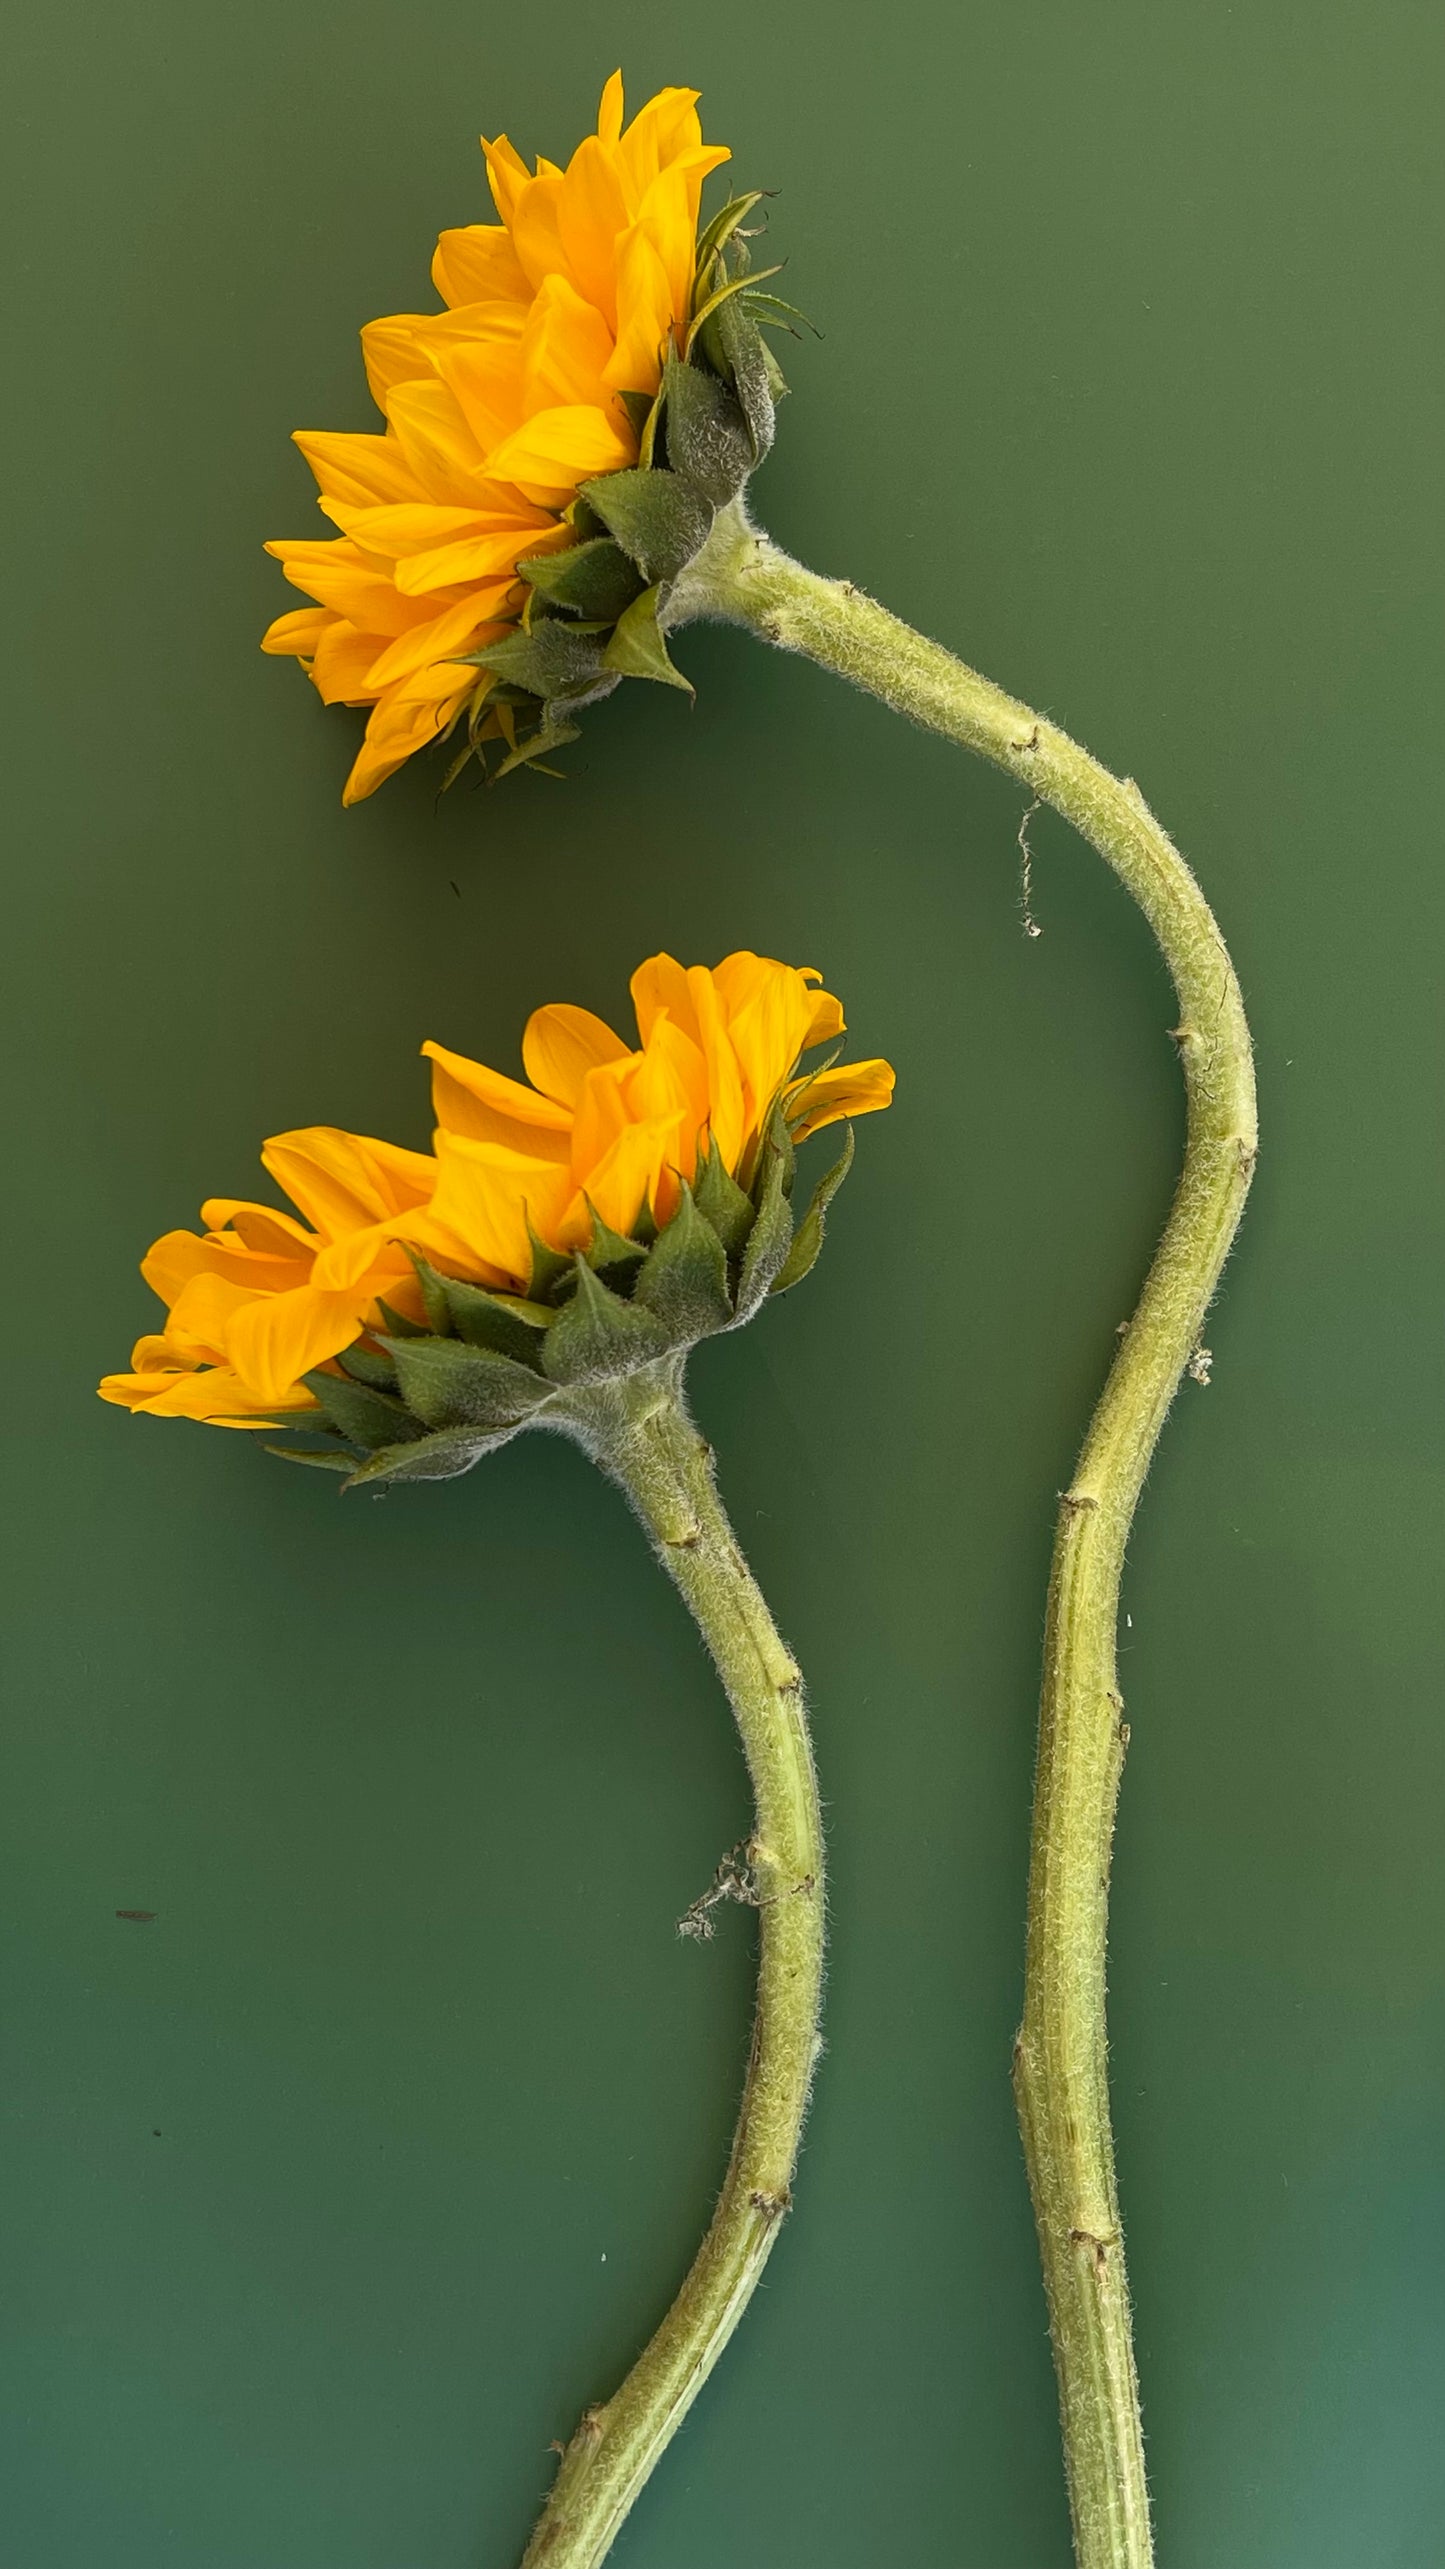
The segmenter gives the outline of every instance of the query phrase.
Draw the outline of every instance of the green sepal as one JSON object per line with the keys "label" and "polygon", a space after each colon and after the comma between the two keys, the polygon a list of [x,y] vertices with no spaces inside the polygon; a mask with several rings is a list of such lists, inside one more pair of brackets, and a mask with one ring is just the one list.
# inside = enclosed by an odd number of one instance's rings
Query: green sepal
{"label": "green sepal", "polygon": [[[596,513],[579,494],[563,512],[564,519],[573,529],[579,543],[590,541],[606,534],[607,530]],[[652,397],[645,395],[632,396],[624,394],[620,396],[625,403],[635,398],[648,405]]]}
{"label": "green sepal", "polygon": [[363,1347],[359,1343],[340,1352],[336,1360],[352,1379],[373,1389],[395,1393],[397,1386],[397,1378],[394,1365],[388,1356]]}
{"label": "green sepal", "polygon": [[420,1252],[403,1243],[416,1275],[422,1296],[427,1325],[425,1334],[444,1337],[452,1334],[453,1323],[443,1280]]}
{"label": "green sepal", "polygon": [[468,1470],[484,1456],[510,1441],[518,1431],[515,1427],[487,1435],[459,1427],[423,1436],[412,1442],[378,1450],[353,1472],[344,1486],[348,1490],[396,1481],[425,1481],[456,1477]]}
{"label": "green sepal", "polygon": [[437,1275],[451,1328],[447,1331],[469,1346],[483,1348],[534,1368],[541,1332],[552,1315],[530,1323],[520,1310],[494,1297],[482,1287],[449,1276]]}
{"label": "green sepal", "polygon": [[527,1364],[534,1358],[539,1330],[548,1325],[552,1314],[545,1312],[531,1322],[515,1297],[504,1303],[478,1285],[438,1272],[419,1253],[409,1250],[423,1296],[430,1326],[427,1335],[444,1338],[456,1336],[469,1345],[485,1347]]}
{"label": "green sepal", "polygon": [[583,633],[557,619],[547,619],[468,656],[469,660],[548,703],[559,701],[574,709],[608,694],[618,684],[618,677],[604,667],[601,647],[594,635]]}
{"label": "green sepal", "polygon": [[634,434],[640,438],[654,403],[655,395],[640,390],[627,389],[618,391],[615,397],[622,405]]}
{"label": "green sepal", "polygon": [[417,1337],[429,1334],[425,1323],[420,1323],[393,1308],[383,1299],[378,1297],[377,1306],[386,1322],[388,1331],[392,1337]]}
{"label": "green sepal", "polygon": [[268,1444],[263,1449],[267,1454],[296,1463],[329,1471],[349,1474],[354,1471],[356,1462],[354,1452],[339,1452],[334,1449],[308,1448]]}
{"label": "green sepal", "polygon": [[774,406],[789,393],[790,388],[774,350],[768,340],[760,334],[760,343],[767,381]]}
{"label": "green sepal", "polygon": [[793,1240],[793,1220],[788,1200],[795,1166],[792,1141],[780,1107],[775,1108],[762,1144],[753,1184],[757,1216],[743,1257],[736,1299],[737,1320],[742,1323],[753,1316],[769,1292],[788,1255]]}
{"label": "green sepal", "polygon": [[528,1296],[534,1303],[543,1304],[564,1276],[571,1277],[574,1262],[571,1257],[554,1249],[539,1238],[528,1215],[527,1226],[532,1262]]}
{"label": "green sepal", "polygon": [[549,603],[610,627],[637,594],[639,580],[637,569],[614,539],[603,535],[566,550],[518,562],[518,573]]}
{"label": "green sepal", "polygon": [[639,594],[620,617],[604,652],[605,664],[621,675],[655,680],[696,696],[691,682],[672,662],[657,616],[661,590],[656,584]]}
{"label": "green sepal", "polygon": [[478,747],[474,740],[469,736],[462,747],[454,756],[448,765],[438,790],[440,795],[447,793],[478,754]]}
{"label": "green sepal", "polygon": [[752,443],[752,462],[757,465],[771,448],[775,432],[775,411],[768,350],[760,332],[736,294],[710,310],[699,335],[702,349],[714,371],[733,387],[745,418]]}
{"label": "green sepal", "polygon": [[550,1396],[549,1387],[530,1366],[520,1364],[505,1355],[452,1338],[397,1340],[392,1345],[404,1398],[410,1411],[430,1429],[470,1427],[490,1433],[518,1426]]}
{"label": "green sepal", "polygon": [[715,511],[709,497],[687,477],[675,471],[630,469],[592,480],[583,486],[587,499],[650,583],[674,579],[702,546],[711,528]]}
{"label": "green sepal", "polygon": [[744,218],[771,191],[759,190],[743,194],[724,205],[708,224],[699,241],[696,256],[695,306],[706,299],[703,287],[711,265]]}
{"label": "green sepal", "polygon": [[668,462],[672,468],[686,473],[715,504],[722,505],[736,495],[748,478],[754,459],[751,432],[738,400],[727,385],[697,365],[682,363],[670,354],[663,378]]}
{"label": "green sepal", "polygon": [[593,1225],[592,1234],[584,1254],[588,1266],[605,1280],[630,1274],[640,1265],[647,1253],[645,1246],[629,1235],[618,1233],[603,1220],[590,1198],[586,1198]]}
{"label": "green sepal", "polygon": [[498,1290],[489,1297],[498,1307],[526,1325],[533,1332],[542,1333],[552,1326],[557,1316],[556,1307],[534,1301],[523,1295]]}
{"label": "green sepal", "polygon": [[633,1302],[654,1313],[675,1345],[685,1345],[733,1325],[734,1309],[729,1291],[726,1256],[719,1235],[698,1208],[691,1188],[683,1183],[678,1211],[659,1233],[636,1279]]}
{"label": "green sepal", "polygon": [[[549,709],[543,724],[536,732],[514,743],[507,756],[494,772],[489,781],[495,783],[525,765],[538,762],[553,751],[565,746],[581,737],[578,725],[556,720]],[[543,773],[556,774],[555,770],[543,769]]]}
{"label": "green sepal", "polygon": [[694,1196],[698,1208],[716,1232],[728,1258],[740,1257],[754,1224],[757,1212],[752,1199],[726,1168],[715,1141],[710,1142],[708,1158],[694,1181]]}
{"label": "green sepal", "polygon": [[653,1315],[609,1291],[579,1254],[574,1260],[577,1288],[543,1343],[542,1364],[547,1377],[559,1385],[611,1379],[632,1371],[668,1352],[669,1335]]}
{"label": "green sepal", "polygon": [[686,348],[688,353],[712,316],[729,302],[751,294],[762,279],[781,273],[783,262],[775,263],[770,267],[750,273],[745,245],[739,240],[734,247],[734,256],[739,262],[739,271],[712,290],[695,311],[686,337]]}
{"label": "green sepal", "polygon": [[851,1124],[845,1127],[845,1143],[842,1153],[830,1169],[819,1179],[807,1208],[797,1226],[791,1248],[769,1289],[772,1294],[784,1293],[809,1273],[819,1254],[824,1238],[826,1209],[850,1170],[854,1155],[854,1137]]}
{"label": "green sepal", "polygon": [[777,295],[757,290],[751,285],[747,297],[747,311],[762,328],[780,327],[796,338],[801,337],[801,331],[792,325],[799,324],[815,336],[821,335],[805,313],[799,308]]}
{"label": "green sepal", "polygon": [[303,1378],[323,1409],[326,1421],[349,1442],[369,1450],[407,1440],[425,1432],[402,1400],[345,1377],[316,1372]]}

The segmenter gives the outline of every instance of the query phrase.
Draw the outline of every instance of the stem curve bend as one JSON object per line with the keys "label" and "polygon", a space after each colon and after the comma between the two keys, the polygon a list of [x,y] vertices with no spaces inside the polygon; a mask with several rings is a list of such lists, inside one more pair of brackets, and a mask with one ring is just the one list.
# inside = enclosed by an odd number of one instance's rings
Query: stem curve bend
{"label": "stem curve bend", "polygon": [[522,2569],[597,2569],[641,2488],[721,2355],[752,2296],[791,2203],[791,2183],[818,2052],[824,1933],[822,1826],[799,1668],[778,1634],[716,1492],[710,1449],[686,1411],[680,1360],[665,1360],[654,1373],[580,1404],[579,1441],[628,1498],[700,1628],[735,1711],[755,1797],[754,1829],[730,1888],[759,1910],[759,1961],[752,2045],[728,2169],[710,2225],[687,2277],[657,2331],[611,2399],[585,2413],[562,2455],[556,2480],[525,2552]]}
{"label": "stem curve bend", "polygon": [[816,661],[918,723],[982,755],[1071,822],[1113,868],[1148,918],[1174,981],[1181,1017],[1173,1030],[1187,1093],[1187,1148],[1170,1216],[1060,1506],[1048,1600],[1028,1903],[1024,2005],[1013,2073],[1050,2315],[1078,2569],[1149,2569],[1153,2551],[1108,2099],[1105,1996],[1108,1878],[1116,1799],[1127,1736],[1114,1649],[1126,1539],[1155,1443],[1184,1371],[1198,1356],[1201,1328],[1241,1215],[1258,1154],[1252,1050],[1239,986],[1220,932],[1194,876],[1132,782],[1115,777],[1058,728],[901,622],[849,583],[821,578],[783,554],[734,502],[672,590],[664,621],[722,620]]}

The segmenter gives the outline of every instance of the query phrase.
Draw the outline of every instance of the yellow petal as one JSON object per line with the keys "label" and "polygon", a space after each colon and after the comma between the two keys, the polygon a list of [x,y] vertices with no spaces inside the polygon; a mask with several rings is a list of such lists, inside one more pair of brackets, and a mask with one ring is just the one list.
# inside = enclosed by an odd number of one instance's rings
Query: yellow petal
{"label": "yellow petal", "polygon": [[535,299],[522,342],[522,370],[527,414],[554,406],[583,404],[607,408],[605,375],[614,353],[614,339],[606,319],[562,276],[549,277]]}
{"label": "yellow petal", "polygon": [[692,1006],[687,974],[682,966],[665,952],[645,960],[632,975],[630,987],[641,1042],[645,1046],[660,1014],[669,1013],[686,1025],[691,1020]]}
{"label": "yellow petal", "polygon": [[512,226],[518,194],[530,179],[526,164],[504,134],[490,143],[483,137],[481,145],[487,165],[489,182],[497,209],[505,225]]}
{"label": "yellow petal", "polygon": [[585,1188],[594,1169],[601,1163],[619,1136],[633,1121],[626,1098],[626,1078],[638,1055],[625,1054],[613,1060],[596,1064],[585,1073],[576,1103],[572,1126],[570,1162],[575,1185]]}
{"label": "yellow petal", "polygon": [[676,1209],[677,1193],[675,1178],[672,1183],[673,1203],[665,1205],[664,1190],[674,1146],[674,1125],[669,1121],[625,1126],[602,1156],[588,1170],[583,1191],[592,1208],[609,1227],[626,1235],[645,1204],[664,1220]]}
{"label": "yellow petal", "polygon": [[446,1131],[482,1141],[499,1143],[539,1158],[566,1160],[572,1117],[566,1105],[429,1040],[421,1049],[433,1065],[433,1104],[438,1124]]}
{"label": "yellow petal", "polygon": [[749,1130],[756,1136],[776,1094],[793,1069],[803,1046],[814,1011],[814,996],[801,971],[748,953],[727,958],[714,974],[728,1015],[728,1031],[743,1079]]}
{"label": "yellow petal", "polygon": [[473,1257],[524,1285],[531,1275],[531,1252],[527,1227],[529,1216],[539,1237],[546,1238],[572,1191],[568,1170],[555,1162],[482,1140],[444,1132],[437,1135],[438,1183],[429,1213],[408,1224],[407,1236],[421,1243],[449,1234]]}
{"label": "yellow petal", "polygon": [[509,222],[517,257],[535,292],[550,273],[568,273],[568,263],[559,228],[560,203],[564,182],[560,175],[527,178],[517,189]]}
{"label": "yellow petal", "polygon": [[226,1332],[233,1319],[254,1304],[275,1298],[249,1284],[241,1284],[216,1271],[200,1270],[183,1285],[172,1306],[166,1336],[178,1362],[219,1361],[224,1348]]}
{"label": "yellow petal", "polygon": [[292,440],[305,456],[324,495],[363,505],[417,497],[417,482],[395,437],[384,434],[338,432],[296,431]]}
{"label": "yellow petal", "polygon": [[163,1334],[149,1334],[137,1340],[132,1351],[132,1369],[138,1374],[174,1371],[179,1361],[169,1337]]}
{"label": "yellow petal", "polygon": [[427,375],[432,369],[421,338],[429,316],[403,314],[379,318],[363,327],[360,337],[368,383],[378,408],[385,411],[387,394],[395,384]]}
{"label": "yellow petal", "polygon": [[311,1281],[319,1290],[360,1294],[360,1308],[370,1304],[378,1292],[390,1299],[390,1284],[410,1271],[410,1262],[399,1243],[400,1229],[410,1217],[405,1213],[397,1213],[380,1223],[349,1233],[318,1254]]}
{"label": "yellow petal", "polygon": [[386,635],[402,633],[428,613],[399,596],[391,579],[362,558],[356,546],[344,536],[333,540],[274,540],[264,548],[279,560],[290,583],[307,591],[358,629]]}
{"label": "yellow petal", "polygon": [[661,168],[684,152],[701,146],[701,127],[696,113],[697,91],[673,87],[662,90],[646,103],[620,138],[616,157],[639,201]]}
{"label": "yellow petal", "polygon": [[419,595],[445,588],[483,584],[487,589],[486,605],[499,604],[514,579],[517,560],[567,546],[575,540],[566,527],[513,525],[506,530],[475,535],[420,554],[397,565],[397,585],[405,595]]}
{"label": "yellow petal", "polygon": [[808,1049],[817,1044],[835,1039],[847,1030],[841,1004],[828,992],[818,989],[813,996],[812,1010],[804,1040],[803,1049]]}
{"label": "yellow petal", "polygon": [[325,704],[373,702],[378,690],[368,682],[368,674],[385,643],[385,636],[360,632],[341,618],[332,618],[316,649],[310,675]]}
{"label": "yellow petal", "polygon": [[143,1278],[170,1310],[175,1307],[185,1287],[199,1274],[215,1275],[250,1291],[284,1290],[307,1279],[314,1243],[300,1242],[267,1249],[249,1246],[240,1236],[200,1238],[186,1231],[174,1231],[157,1240],[141,1264]]}
{"label": "yellow petal", "polygon": [[[385,689],[396,681],[412,679],[432,663],[449,660],[469,646],[509,584],[503,581],[446,606],[389,643],[368,672],[368,684]],[[467,682],[468,671],[458,668],[455,674],[458,686]],[[438,602],[431,599],[419,603],[435,608]]]}
{"label": "yellow petal", "polygon": [[616,319],[616,242],[629,224],[629,209],[614,161],[599,137],[591,136],[582,141],[568,166],[556,200],[556,221],[561,250],[580,293],[612,324]]}
{"label": "yellow petal", "polygon": [[428,1199],[435,1174],[430,1156],[337,1128],[300,1128],[267,1140],[261,1162],[314,1226],[322,1241],[329,1241]]}
{"label": "yellow petal", "polygon": [[263,635],[261,645],[262,651],[273,654],[310,657],[315,651],[322,635],[336,620],[331,611],[321,608],[304,608],[288,612],[275,619]]}
{"label": "yellow petal", "polygon": [[795,1139],[799,1141],[830,1123],[883,1109],[892,1103],[896,1074],[886,1061],[875,1059],[855,1064],[842,1064],[807,1081],[787,1099],[786,1117]]}
{"label": "yellow petal", "polygon": [[614,389],[654,393],[660,383],[663,358],[673,325],[674,317],[668,273],[650,237],[639,225],[624,235],[618,254],[617,334],[615,352],[605,371],[607,384]]}
{"label": "yellow petal", "polygon": [[690,1178],[695,1164],[698,1138],[708,1121],[709,1094],[704,1055],[694,1036],[666,1014],[659,1018],[640,1057],[635,1057],[625,1085],[629,1109],[641,1121],[671,1120],[676,1127],[676,1161],[683,1174]]}
{"label": "yellow petal", "polygon": [[585,1009],[565,1003],[555,1003],[533,1012],[523,1036],[522,1055],[527,1075],[535,1090],[571,1109],[576,1104],[587,1072],[596,1066],[626,1058],[628,1049],[602,1020]]}
{"label": "yellow petal", "polygon": [[178,1369],[106,1376],[98,1387],[101,1398],[136,1411],[158,1416],[181,1417],[223,1425],[262,1427],[278,1412],[292,1413],[316,1408],[314,1397],[301,1386],[277,1400],[261,1402],[229,1367],[218,1366],[204,1370]]}
{"label": "yellow petal", "polygon": [[724,1166],[733,1174],[740,1167],[747,1141],[746,1101],[737,1059],[727,1028],[725,1011],[712,974],[703,967],[691,967],[686,975],[695,1035],[704,1060],[709,1107],[708,1118],[711,1140],[715,1143]]}
{"label": "yellow petal", "polygon": [[465,419],[454,393],[439,379],[398,384],[388,397],[388,415],[402,450],[427,496],[444,504],[463,505],[477,497],[485,479],[486,456]]}
{"label": "yellow petal", "polygon": [[541,411],[492,453],[491,472],[530,493],[554,493],[565,499],[583,480],[624,468],[631,461],[632,447],[601,408],[574,404]]}
{"label": "yellow petal", "polygon": [[668,319],[674,329],[685,320],[690,301],[695,263],[696,235],[696,202],[685,172],[676,166],[661,171],[647,191],[638,214],[637,228],[652,242],[667,280]]}
{"label": "yellow petal", "polygon": [[[388,694],[399,702],[430,706],[442,700],[452,702],[454,682],[459,677],[463,682],[463,697],[479,704],[497,682],[490,672],[476,668],[469,663],[444,660],[397,684]],[[511,628],[506,622],[485,623],[476,637],[479,644],[499,639]]]}
{"label": "yellow petal", "polygon": [[431,501],[359,507],[343,503],[330,503],[327,512],[349,537],[365,551],[396,560],[480,530],[488,521],[489,513],[473,507],[442,505]]}
{"label": "yellow petal", "polygon": [[201,1218],[208,1233],[231,1232],[249,1249],[276,1256],[310,1258],[317,1245],[317,1237],[292,1216],[273,1208],[242,1200],[211,1198],[202,1203]]}
{"label": "yellow petal", "polygon": [[467,335],[455,334],[438,340],[435,351],[436,369],[453,397],[479,452],[487,456],[525,417],[523,326],[502,337],[492,331]]}
{"label": "yellow petal", "polygon": [[509,235],[504,227],[478,225],[442,231],[432,265],[432,280],[447,306],[458,306],[494,300],[524,302],[530,298],[531,287],[519,263]]}
{"label": "yellow petal", "polygon": [[615,146],[621,134],[624,114],[624,89],[621,70],[616,70],[605,83],[599,107],[597,132],[599,140],[608,147]]}
{"label": "yellow petal", "polygon": [[354,1294],[322,1291],[308,1285],[285,1294],[254,1300],[235,1313],[226,1327],[225,1354],[241,1381],[259,1402],[275,1405],[301,1386],[301,1377],[353,1341],[359,1332],[361,1314]]}
{"label": "yellow petal", "polygon": [[[351,807],[368,797],[415,753],[437,738],[472,691],[465,683],[448,696],[435,700],[403,696],[400,686],[386,691],[369,717],[363,744],[349,773],[341,798],[344,806]],[[465,681],[473,674],[465,671],[458,673]]]}

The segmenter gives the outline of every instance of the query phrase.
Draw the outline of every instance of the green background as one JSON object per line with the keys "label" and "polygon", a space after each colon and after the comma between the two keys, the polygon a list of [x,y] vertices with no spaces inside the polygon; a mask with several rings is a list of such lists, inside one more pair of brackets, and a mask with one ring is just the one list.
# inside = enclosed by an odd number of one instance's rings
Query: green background
{"label": "green background", "polygon": [[1113,2077],[1162,2555],[1173,2569],[1435,2569],[1442,2562],[1437,386],[1430,372],[1440,18],[1434,5],[1021,0],[484,9],[470,0],[180,0],[34,13],[12,49],[6,1011],[13,1070],[6,1551],[19,1643],[4,1766],[4,2569],[510,2569],[565,2433],[653,2325],[698,2234],[724,2155],[748,2026],[748,1922],[694,1947],[672,1923],[744,1828],[747,1805],[726,1707],[619,1501],[570,1448],[526,1438],[462,1484],[346,1503],[235,1438],[124,1418],[91,1391],[153,1309],[134,1261],[210,1192],[249,1194],[264,1134],[313,1120],[419,1144],[429,1129],[418,1043],[433,1035],[506,1066],[531,1007],[564,995],[613,1014],[633,963],[744,945],[816,964],[900,1074],[896,1112],[859,1129],[859,1161],[815,1279],[693,1368],[752,1560],[811,1681],[834,1860],[829,2037],[797,2210],[735,2347],[617,2546],[627,2569],[1062,2569],[1069,2551],[1035,2256],[1008,2091],[1039,1623],[1054,1498],[1160,1221],[1181,1141],[1168,990],[1146,934],[1095,858],[1042,814],[1035,824],[1035,943],[1019,932],[1018,796],[1002,779],[736,634],[684,636],[699,703],[636,686],[589,717],[568,781],[476,793],[419,764],[350,814],[338,807],[357,729],[255,638],[293,602],[260,540],[319,531],[294,427],[369,424],[355,333],[424,300],[441,226],[486,212],[476,131],[564,157],[623,64],[635,104],[666,80],[696,81],[739,179],[781,190],[772,237],[820,328],[756,494],[774,534],[819,568],[846,571],[1139,778],[1193,858],[1232,940],[1259,1040],[1265,1150],[1243,1240],[1210,1330],[1216,1375],[1185,1390],[1149,1488],[1126,1588],[1124,1788],[1112,1965]]}

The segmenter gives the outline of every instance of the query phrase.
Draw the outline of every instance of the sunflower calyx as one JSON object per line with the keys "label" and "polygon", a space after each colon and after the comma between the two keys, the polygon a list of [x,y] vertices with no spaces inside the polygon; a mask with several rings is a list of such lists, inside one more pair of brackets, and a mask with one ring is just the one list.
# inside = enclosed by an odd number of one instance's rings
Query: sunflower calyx
{"label": "sunflower calyx", "polygon": [[[494,682],[484,704],[501,732],[505,754],[493,778],[539,759],[576,736],[570,716],[612,692],[624,677],[644,678],[693,695],[691,683],[671,658],[665,632],[668,591],[708,541],[718,511],[737,498],[773,443],[776,402],[787,387],[763,332],[770,327],[792,329],[800,316],[762,285],[777,269],[751,270],[743,222],[762,198],[754,192],[725,206],[702,237],[682,352],[668,350],[657,392],[620,395],[638,440],[638,463],[585,482],[565,516],[577,540],[569,547],[518,562],[528,596],[520,631],[469,656]],[[452,772],[483,749],[473,737]]]}
{"label": "sunflower calyx", "polygon": [[268,1447],[273,1454],[343,1474],[346,1488],[455,1477],[529,1427],[547,1427],[594,1446],[651,1391],[660,1369],[676,1369],[699,1340],[743,1326],[770,1296],[787,1290],[809,1271],[821,1247],[825,1209],[852,1160],[851,1127],[842,1156],[819,1182],[801,1219],[793,1211],[795,1148],[781,1098],[765,1131],[746,1186],[726,1169],[714,1146],[660,1229],[643,1208],[631,1232],[621,1235],[596,1218],[590,1244],[567,1258],[537,1242],[528,1296],[496,1292],[441,1272],[413,1252],[425,1318],[415,1322],[382,1305],[383,1326],[306,1380],[319,1408],[295,1423],[308,1442]]}

